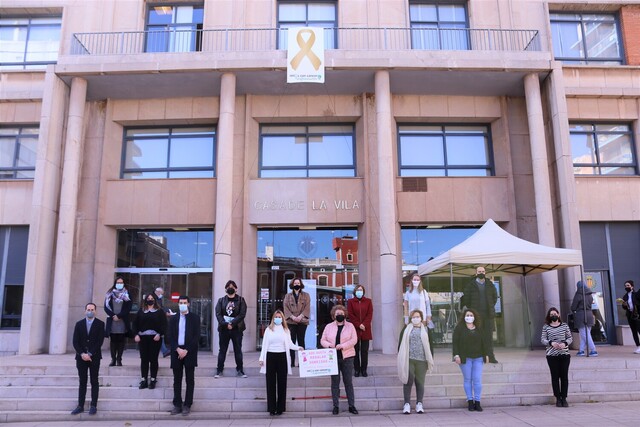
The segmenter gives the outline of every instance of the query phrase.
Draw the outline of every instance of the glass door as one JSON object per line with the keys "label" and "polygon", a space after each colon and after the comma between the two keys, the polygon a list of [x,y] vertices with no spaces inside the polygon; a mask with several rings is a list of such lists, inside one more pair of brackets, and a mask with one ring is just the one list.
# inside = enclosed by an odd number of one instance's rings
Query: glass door
{"label": "glass door", "polygon": [[595,344],[615,344],[615,322],[613,322],[613,305],[608,280],[608,274],[603,271],[588,271],[584,273],[584,279],[587,287],[593,291],[594,302],[592,306],[592,312],[594,316],[595,323],[591,330],[591,335]]}

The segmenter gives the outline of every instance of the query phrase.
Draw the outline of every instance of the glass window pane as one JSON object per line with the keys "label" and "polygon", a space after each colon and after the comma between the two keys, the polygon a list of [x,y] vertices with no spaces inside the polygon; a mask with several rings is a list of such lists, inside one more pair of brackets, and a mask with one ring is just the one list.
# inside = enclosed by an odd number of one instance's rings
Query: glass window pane
{"label": "glass window pane", "polygon": [[448,169],[448,176],[491,176],[490,170],[486,169]]}
{"label": "glass window pane", "polygon": [[[625,124],[598,124],[593,126],[588,126],[589,129],[594,129],[599,132],[629,132],[630,130],[629,126]],[[570,130],[575,130],[572,126]]]}
{"label": "glass window pane", "polygon": [[593,138],[591,134],[570,134],[573,163],[576,164],[593,164],[597,163]]}
{"label": "glass window pane", "polygon": [[353,126],[349,125],[325,125],[327,126],[321,125],[323,126],[308,126],[308,134],[317,134],[336,133],[353,134]]}
{"label": "glass window pane", "polygon": [[484,136],[477,136],[470,135],[466,136],[446,136],[447,162],[450,165],[488,165],[488,149]]}
{"label": "glass window pane", "polygon": [[210,138],[172,138],[171,142],[169,166],[172,167],[213,167],[213,140]]}
{"label": "glass window pane", "polygon": [[3,46],[0,50],[0,63],[24,62],[27,33],[27,27],[0,27],[0,44]]}
{"label": "glass window pane", "polygon": [[335,5],[328,3],[309,3],[308,8],[308,21],[324,21],[331,22],[335,21]]}
{"label": "glass window pane", "polygon": [[175,19],[174,23],[193,23],[193,10],[194,10],[193,6],[180,6],[176,8]]}
{"label": "glass window pane", "polygon": [[27,138],[23,137],[20,139],[19,152],[16,166],[21,167],[35,167],[36,162],[37,146],[38,141],[37,138]]}
{"label": "glass window pane", "polygon": [[302,3],[297,4],[279,4],[279,16],[278,18],[280,22],[292,22],[296,21],[301,22],[306,22],[306,4]]}
{"label": "glass window pane", "polygon": [[34,62],[39,61],[55,61],[58,55],[60,36],[60,26],[45,26],[41,27],[37,26],[32,26],[30,30],[28,46],[26,57],[26,61],[30,61]]}
{"label": "glass window pane", "polygon": [[139,139],[126,142],[126,148],[125,169],[152,168],[167,168],[167,160],[168,140],[164,139]]}
{"label": "glass window pane", "polygon": [[261,178],[290,178],[303,177],[307,177],[307,171],[304,169],[276,169],[274,170],[262,170],[260,174]]}
{"label": "glass window pane", "polygon": [[309,165],[354,165],[353,141],[351,136],[320,136],[309,138]]}
{"label": "glass window pane", "polygon": [[440,176],[445,176],[445,169],[401,169],[401,176],[406,177],[419,177]]}
{"label": "glass window pane", "polygon": [[621,135],[611,134],[598,134],[598,142],[600,161],[603,164],[617,163],[618,164],[633,164],[632,147],[630,135],[625,134]]}
{"label": "glass window pane", "polygon": [[263,136],[262,153],[262,166],[307,166],[307,151],[305,138],[301,137],[287,136]]}
{"label": "glass window pane", "polygon": [[580,167],[574,166],[574,174],[579,175],[593,175],[597,174],[597,172],[596,168],[587,166],[582,166]]}
{"label": "glass window pane", "polygon": [[631,167],[601,167],[601,174],[604,175],[635,175],[636,173],[635,168]]}
{"label": "glass window pane", "polygon": [[355,169],[324,169],[320,170],[310,169],[309,172],[309,177],[355,177]]}
{"label": "glass window pane", "polygon": [[587,124],[571,124],[570,122],[569,126],[570,132],[581,132],[592,131],[594,130],[594,126]]}
{"label": "glass window pane", "polygon": [[6,285],[24,285],[26,264],[29,231],[28,227],[10,227],[9,240],[9,250],[7,256],[7,260],[5,282]]}
{"label": "glass window pane", "polygon": [[410,7],[410,18],[412,22],[437,22],[437,12],[436,5],[424,4],[411,4]]}
{"label": "glass window pane", "polygon": [[412,46],[414,49],[435,50],[440,50],[440,36],[437,28],[437,24],[414,24],[411,30]]}
{"label": "glass window pane", "polygon": [[582,36],[579,23],[552,22],[551,26],[553,43],[554,57],[571,58],[585,58],[585,53],[583,49]]}
{"label": "glass window pane", "polygon": [[5,286],[4,291],[4,300],[3,298],[4,305],[2,308],[2,322],[0,327],[7,328],[20,328],[22,310],[24,286]]}
{"label": "glass window pane", "polygon": [[202,171],[198,171],[194,170],[195,171],[169,171],[169,178],[213,178],[214,174],[212,170],[207,171],[207,170]]}
{"label": "glass window pane", "polygon": [[170,130],[167,128],[148,128],[144,129],[129,129],[125,132],[127,136],[167,136],[170,134]]}
{"label": "glass window pane", "polygon": [[34,179],[35,175],[35,170],[19,170],[17,171],[16,172],[16,178],[19,179]]}
{"label": "glass window pane", "polygon": [[127,172],[123,174],[123,179],[160,179],[167,178],[167,172],[165,171],[154,172],[144,171],[138,172]]}
{"label": "glass window pane", "polygon": [[401,137],[401,166],[444,165],[444,160],[443,141],[441,137],[437,136],[410,136],[406,135]]}
{"label": "glass window pane", "polygon": [[0,138],[0,167],[7,168],[14,167],[14,163],[16,147],[16,141],[15,136],[11,138]]}
{"label": "glass window pane", "polygon": [[192,135],[213,134],[215,131],[215,129],[210,127],[190,127],[188,128],[176,128],[172,129],[172,135]]}
{"label": "glass window pane", "polygon": [[437,133],[441,134],[443,132],[443,128],[440,126],[420,126],[422,125],[410,126],[404,125],[399,127],[399,131],[401,134],[406,133]]}
{"label": "glass window pane", "polygon": [[160,25],[164,24],[167,25],[173,22],[174,8],[171,6],[155,6],[149,9],[148,25]]}
{"label": "glass window pane", "polygon": [[591,22],[589,23],[585,23],[585,33],[588,57],[593,58],[615,58],[620,57],[620,52],[617,34],[617,30],[615,22],[606,23],[602,22]]}
{"label": "glass window pane", "polygon": [[438,7],[439,21],[457,22],[466,23],[465,7],[461,5],[439,5]]}
{"label": "glass window pane", "polygon": [[261,128],[261,132],[263,135],[278,134],[286,135],[295,134],[304,134],[308,131],[306,126],[264,126]]}

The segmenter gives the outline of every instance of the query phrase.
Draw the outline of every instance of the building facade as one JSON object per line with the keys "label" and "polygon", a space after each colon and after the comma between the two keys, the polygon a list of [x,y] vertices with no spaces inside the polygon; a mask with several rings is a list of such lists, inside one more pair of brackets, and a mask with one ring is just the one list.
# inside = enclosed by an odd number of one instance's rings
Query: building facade
{"label": "building facade", "polygon": [[[89,300],[101,305],[116,276],[123,276],[136,307],[144,294],[162,285],[171,306],[179,294],[189,294],[203,320],[202,347],[216,350],[215,323],[210,310],[231,278],[248,303],[245,349],[259,348],[263,328],[294,277],[302,277],[316,304],[311,315],[319,332],[331,306],[350,297],[354,285],[363,284],[374,304],[373,348],[394,354],[400,327],[402,296],[410,274],[420,264],[459,243],[490,218],[514,235],[540,244],[583,250],[585,279],[598,293],[601,342],[622,343],[615,330],[627,321],[614,300],[623,293],[623,280],[640,280],[640,178],[638,164],[640,101],[640,3],[597,1],[256,0],[152,1],[140,0],[16,0],[0,5],[0,353],[65,353],[70,347],[70,329]],[[554,304],[566,312],[582,270],[574,268],[528,278],[494,277],[500,293],[495,339],[504,346],[523,347],[535,342],[546,309]],[[295,27],[324,27],[325,83],[287,83],[287,33]],[[448,345],[465,279],[424,278],[432,299],[438,344]]]}

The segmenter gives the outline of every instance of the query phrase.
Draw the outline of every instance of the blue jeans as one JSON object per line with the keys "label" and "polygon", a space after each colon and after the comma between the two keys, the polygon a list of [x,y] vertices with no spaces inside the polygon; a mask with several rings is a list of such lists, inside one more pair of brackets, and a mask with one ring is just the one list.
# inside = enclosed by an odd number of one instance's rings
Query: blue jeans
{"label": "blue jeans", "polygon": [[591,326],[584,326],[579,328],[580,342],[579,347],[579,351],[585,351],[586,344],[588,338],[588,344],[589,352],[596,352],[596,348],[592,337],[591,336]]}
{"label": "blue jeans", "polygon": [[482,380],[483,360],[482,356],[477,358],[467,358],[465,363],[459,365],[463,375],[463,384],[467,400],[471,400],[480,401],[482,388]]}

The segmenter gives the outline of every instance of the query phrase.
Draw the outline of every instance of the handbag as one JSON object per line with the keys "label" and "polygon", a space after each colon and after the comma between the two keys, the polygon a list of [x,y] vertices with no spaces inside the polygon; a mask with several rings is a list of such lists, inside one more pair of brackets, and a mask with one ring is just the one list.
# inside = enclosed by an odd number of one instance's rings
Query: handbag
{"label": "handbag", "polygon": [[579,332],[577,326],[576,328],[575,319],[575,313],[571,312],[573,313],[569,313],[567,317],[567,323],[571,332]]}

